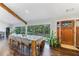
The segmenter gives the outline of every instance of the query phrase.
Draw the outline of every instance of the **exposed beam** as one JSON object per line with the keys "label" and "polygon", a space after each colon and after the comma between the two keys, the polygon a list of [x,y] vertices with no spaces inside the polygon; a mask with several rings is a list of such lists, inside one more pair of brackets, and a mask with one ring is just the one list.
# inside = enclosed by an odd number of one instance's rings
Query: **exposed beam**
{"label": "exposed beam", "polygon": [[0,3],[0,7],[1,7],[14,16],[26,24],[28,23],[24,20],[14,12],[12,10],[2,3]]}

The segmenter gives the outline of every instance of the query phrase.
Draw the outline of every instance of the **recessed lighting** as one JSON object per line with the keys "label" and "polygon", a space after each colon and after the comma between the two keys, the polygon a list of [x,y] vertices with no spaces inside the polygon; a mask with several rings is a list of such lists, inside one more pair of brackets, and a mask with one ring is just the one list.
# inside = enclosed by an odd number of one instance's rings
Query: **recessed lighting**
{"label": "recessed lighting", "polygon": [[29,11],[29,10],[25,10],[25,11],[28,15]]}

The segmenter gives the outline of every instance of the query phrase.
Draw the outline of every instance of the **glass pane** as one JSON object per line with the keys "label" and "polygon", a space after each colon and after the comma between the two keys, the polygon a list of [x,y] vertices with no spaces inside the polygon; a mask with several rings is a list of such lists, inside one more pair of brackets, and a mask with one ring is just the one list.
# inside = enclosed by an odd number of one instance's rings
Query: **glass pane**
{"label": "glass pane", "polygon": [[62,27],[72,27],[74,25],[72,21],[63,21],[62,23]]}
{"label": "glass pane", "polygon": [[18,34],[25,34],[25,30],[26,31],[24,26],[20,27],[15,27],[15,33]]}
{"label": "glass pane", "polygon": [[50,33],[50,25],[48,24],[44,24],[46,25],[38,25],[28,26],[27,29],[27,34],[30,35],[37,35],[44,36],[48,36]]}

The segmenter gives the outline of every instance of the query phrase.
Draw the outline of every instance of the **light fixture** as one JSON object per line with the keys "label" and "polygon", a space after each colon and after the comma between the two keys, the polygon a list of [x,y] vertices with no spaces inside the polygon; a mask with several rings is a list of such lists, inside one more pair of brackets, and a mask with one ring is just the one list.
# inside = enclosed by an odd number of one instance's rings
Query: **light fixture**
{"label": "light fixture", "polygon": [[29,14],[29,10],[25,10],[25,13],[28,14]]}
{"label": "light fixture", "polygon": [[74,8],[70,8],[65,10],[67,11],[65,12],[69,12],[74,11]]}

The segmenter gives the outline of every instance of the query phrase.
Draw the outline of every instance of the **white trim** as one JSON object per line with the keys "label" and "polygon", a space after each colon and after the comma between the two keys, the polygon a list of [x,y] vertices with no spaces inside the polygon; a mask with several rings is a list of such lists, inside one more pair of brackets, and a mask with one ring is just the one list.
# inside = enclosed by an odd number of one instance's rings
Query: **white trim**
{"label": "white trim", "polygon": [[58,23],[60,24],[59,31],[59,41],[61,44],[61,22]]}
{"label": "white trim", "polygon": [[74,21],[74,47],[76,47],[76,18]]}
{"label": "white trim", "polygon": [[60,19],[56,21],[64,21],[71,20],[75,20],[79,19],[79,18],[63,18],[65,19]]}

